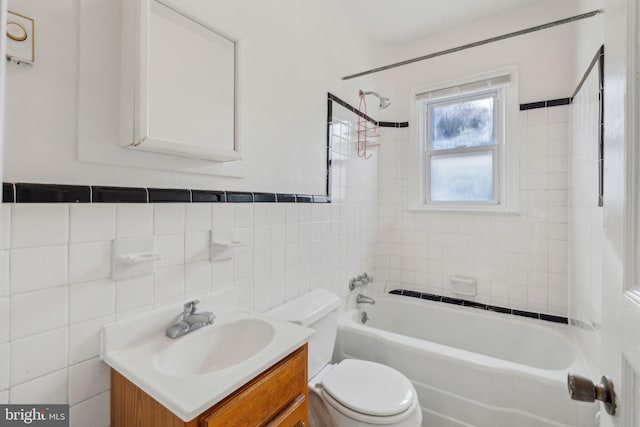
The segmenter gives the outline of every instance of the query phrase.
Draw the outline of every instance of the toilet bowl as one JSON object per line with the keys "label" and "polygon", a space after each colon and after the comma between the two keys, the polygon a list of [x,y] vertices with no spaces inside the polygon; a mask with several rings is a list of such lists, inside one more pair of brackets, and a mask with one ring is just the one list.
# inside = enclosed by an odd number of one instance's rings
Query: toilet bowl
{"label": "toilet bowl", "polygon": [[309,381],[310,425],[322,427],[354,427],[378,425],[404,427],[420,426],[422,416],[415,390],[407,378],[393,369],[378,363],[352,359],[347,359],[339,363],[326,366]]}
{"label": "toilet bowl", "polygon": [[315,329],[316,333],[312,337],[309,342],[309,423],[311,427],[362,427],[369,426],[420,427],[422,419],[422,414],[415,389],[406,377],[394,369],[378,363],[354,359],[347,359],[334,364],[330,364],[337,330],[337,320],[340,298],[335,294],[324,289],[316,289],[267,313],[274,317],[293,322]]}

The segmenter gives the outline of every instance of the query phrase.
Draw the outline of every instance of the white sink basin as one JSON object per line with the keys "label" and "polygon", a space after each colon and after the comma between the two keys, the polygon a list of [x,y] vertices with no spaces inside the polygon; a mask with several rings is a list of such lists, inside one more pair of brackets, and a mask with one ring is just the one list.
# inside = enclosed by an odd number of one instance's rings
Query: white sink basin
{"label": "white sink basin", "polygon": [[200,299],[199,311],[211,311],[217,316],[213,325],[206,326],[176,339],[165,337],[165,330],[182,310],[182,304],[178,304],[106,325],[103,329],[101,355],[102,360],[187,423],[305,343],[313,333],[311,329],[265,316],[234,305],[236,300],[234,290],[223,290]]}
{"label": "white sink basin", "polygon": [[201,375],[228,368],[242,362],[254,356],[272,342],[276,331],[272,325],[261,319],[245,318],[220,325],[207,326],[185,336],[176,339],[176,342],[157,355],[153,363],[159,371],[169,375],[180,376]]}

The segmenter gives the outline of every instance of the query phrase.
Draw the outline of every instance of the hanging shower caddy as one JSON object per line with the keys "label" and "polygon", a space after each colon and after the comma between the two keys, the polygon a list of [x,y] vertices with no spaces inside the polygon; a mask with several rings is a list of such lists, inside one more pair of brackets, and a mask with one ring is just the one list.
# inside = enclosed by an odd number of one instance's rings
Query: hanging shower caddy
{"label": "hanging shower caddy", "polygon": [[372,123],[368,118],[365,94],[361,89],[359,93],[360,100],[358,109],[361,114],[358,114],[358,118],[356,131],[357,135],[357,156],[368,160],[373,155],[369,153],[369,149],[371,149],[379,146],[378,139],[380,137],[379,130],[379,126],[374,122]]}

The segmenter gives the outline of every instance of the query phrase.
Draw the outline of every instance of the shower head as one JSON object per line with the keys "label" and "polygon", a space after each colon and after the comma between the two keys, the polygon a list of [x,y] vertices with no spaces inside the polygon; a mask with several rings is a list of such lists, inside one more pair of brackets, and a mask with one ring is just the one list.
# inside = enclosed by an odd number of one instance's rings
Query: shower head
{"label": "shower head", "polygon": [[375,96],[380,99],[379,100],[379,107],[380,109],[384,109],[388,107],[391,103],[391,99],[384,97],[373,91],[362,92],[364,91],[360,90],[359,92],[360,96],[368,95],[370,94]]}

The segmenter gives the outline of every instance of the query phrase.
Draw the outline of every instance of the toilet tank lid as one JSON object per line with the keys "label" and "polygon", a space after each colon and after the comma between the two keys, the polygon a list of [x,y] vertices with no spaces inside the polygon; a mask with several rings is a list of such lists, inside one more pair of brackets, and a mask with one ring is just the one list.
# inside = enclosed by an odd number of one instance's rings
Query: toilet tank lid
{"label": "toilet tank lid", "polygon": [[269,316],[305,326],[309,326],[340,306],[340,298],[337,294],[325,289],[317,288],[286,303],[266,313]]}

